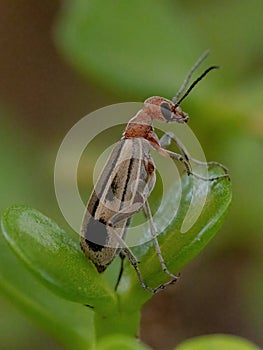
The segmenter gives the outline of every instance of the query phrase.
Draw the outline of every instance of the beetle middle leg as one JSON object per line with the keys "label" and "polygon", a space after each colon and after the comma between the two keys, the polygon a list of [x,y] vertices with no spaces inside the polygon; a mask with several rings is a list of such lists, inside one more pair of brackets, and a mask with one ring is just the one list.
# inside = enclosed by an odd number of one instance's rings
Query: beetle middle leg
{"label": "beetle middle leg", "polygon": [[124,268],[124,260],[126,256],[122,251],[122,249],[119,254],[121,260],[121,264],[120,269],[117,280],[117,282],[116,282],[114,290],[116,291],[118,288],[121,278],[123,274]]}
{"label": "beetle middle leg", "polygon": [[135,256],[122,237],[121,238],[115,230],[114,231],[114,226],[119,222],[123,220],[127,214],[127,213],[121,211],[121,212],[114,215],[107,225],[108,225],[111,231],[110,233],[114,236],[114,238],[120,249],[120,255],[122,260],[121,267],[115,288],[116,291],[117,289],[122,275],[123,269],[123,261],[126,256],[133,267],[137,275],[139,281],[143,289],[144,289],[153,294],[155,294],[157,289],[153,289],[149,287],[148,286],[145,282],[140,271],[139,266],[139,262]]}
{"label": "beetle middle leg", "polygon": [[157,289],[153,289],[148,286],[145,282],[142,276],[141,272],[139,268],[139,262],[131,250],[125,242],[117,233],[113,233],[121,248],[121,253],[120,251],[122,262],[122,267],[120,272],[118,278],[117,282],[115,286],[115,290],[117,290],[122,274],[123,270],[123,261],[126,256],[133,267],[137,275],[139,281],[143,289],[144,289],[153,294],[157,293]]}

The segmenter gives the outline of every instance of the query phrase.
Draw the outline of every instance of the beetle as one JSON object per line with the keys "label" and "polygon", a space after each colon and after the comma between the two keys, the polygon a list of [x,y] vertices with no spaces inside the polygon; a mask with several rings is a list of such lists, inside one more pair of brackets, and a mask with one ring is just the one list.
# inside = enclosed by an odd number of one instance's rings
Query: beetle
{"label": "beetle", "polygon": [[[192,68],[176,96],[171,100],[163,97],[155,96],[146,99],[142,109],[128,122],[121,139],[114,147],[99,177],[88,202],[81,227],[81,247],[84,253],[95,265],[100,274],[111,264],[115,256],[127,257],[135,269],[140,283],[143,288],[152,293],[156,293],[177,280],[178,276],[170,272],[167,267],[161,252],[156,233],[149,204],[147,200],[154,187],[156,178],[154,162],[149,152],[153,148],[163,156],[183,163],[187,173],[203,180],[213,181],[222,178],[229,177],[227,169],[222,165],[216,162],[204,163],[207,164],[218,165],[224,170],[224,174],[211,178],[205,178],[192,172],[190,161],[202,163],[191,158],[185,148],[172,133],[167,133],[160,140],[153,129],[153,120],[168,122],[187,123],[189,116],[181,109],[180,104],[198,82],[209,72],[218,67],[212,66],[205,70],[191,85],[181,98],[178,98],[185,88],[195,70],[206,57],[206,52]],[[157,255],[163,271],[171,277],[169,281],[155,288],[149,287],[144,281],[138,266],[137,259],[125,242],[125,233],[133,214],[142,209],[149,221],[151,235],[154,242]],[[165,148],[169,143],[174,140],[182,154],[176,153]],[[123,268],[123,264],[116,286],[117,289]]]}

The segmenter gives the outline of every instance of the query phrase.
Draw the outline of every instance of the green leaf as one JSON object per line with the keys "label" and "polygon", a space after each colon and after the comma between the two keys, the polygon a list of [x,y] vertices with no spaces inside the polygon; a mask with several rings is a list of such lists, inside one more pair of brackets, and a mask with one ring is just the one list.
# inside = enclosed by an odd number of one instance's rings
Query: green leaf
{"label": "green leaf", "polygon": [[[198,37],[195,36],[195,41],[191,40],[192,30],[188,24],[185,14],[178,1],[175,7],[171,2],[166,0],[161,2],[154,0],[135,0],[131,2],[119,0],[112,2],[106,0],[94,1],[77,0],[73,2],[67,2],[62,9],[56,28],[56,35],[57,43],[69,61],[83,73],[93,77],[109,87],[114,87],[115,93],[120,90],[123,94],[123,85],[127,92],[138,92],[158,94],[158,91],[168,95],[174,95],[178,86],[193,63],[206,47],[198,49]],[[191,52],[197,51],[196,55],[186,57],[185,42],[191,42]]]}
{"label": "green leaf", "polygon": [[[23,207],[11,207],[4,215],[2,221],[2,228],[4,236],[0,235],[0,250],[1,254],[0,277],[0,285],[5,294],[13,299],[18,307],[39,324],[50,332],[69,349],[86,349],[95,342],[95,338],[100,339],[106,335],[118,333],[133,335],[137,333],[140,317],[138,309],[135,313],[120,312],[112,295],[116,296],[103,277],[91,266],[79,247],[78,236],[76,241],[45,216],[34,209]],[[139,350],[145,348],[136,341],[129,340],[129,344],[135,344]],[[93,311],[81,304],[89,304],[93,306]],[[8,246],[7,241],[18,256],[18,259]],[[82,303],[72,303],[71,300]],[[59,295],[53,294],[52,291]]]}
{"label": "green leaf", "polygon": [[63,298],[83,304],[87,304],[93,306],[98,311],[102,309],[105,314],[107,308],[112,308],[116,303],[116,297],[112,289],[103,276],[98,273],[91,262],[84,257],[79,245],[79,236],[66,233],[53,222],[35,209],[24,207],[13,207],[5,212],[2,221],[2,230],[7,241],[18,256],[37,277],[54,292]]}
{"label": "green leaf", "polygon": [[[180,182],[176,183],[174,187],[170,189],[169,196],[167,199],[166,208],[173,204],[174,201],[181,201],[177,212],[166,231],[158,236],[160,248],[169,270],[173,273],[177,273],[202,250],[216,233],[221,226],[232,198],[231,183],[228,178],[223,178],[210,182],[194,179],[190,176],[182,176],[182,194],[180,199]],[[149,287],[154,288],[161,284],[165,283],[169,278],[162,270],[153,244],[151,242],[134,249],[134,253],[139,258],[140,262],[139,267],[142,275]],[[133,269],[128,262],[124,271],[124,276],[119,289],[122,299],[123,304],[132,309],[137,307],[137,303],[142,303],[149,298],[149,293],[144,291],[139,284],[136,274],[131,271]],[[205,198],[205,203],[200,215],[196,219],[191,210],[189,219],[189,212],[190,204],[193,203],[193,210],[204,203]],[[186,232],[182,233],[182,226],[185,227],[185,220],[187,216],[190,221],[194,218],[192,225],[188,223],[189,228]],[[217,176],[219,170],[212,167],[209,171],[209,177]],[[137,298],[130,304],[126,301],[136,294]],[[165,211],[160,213],[160,217],[167,215]]]}
{"label": "green leaf", "polygon": [[2,234],[0,234],[0,254],[1,258],[0,271],[0,288],[1,294],[10,299],[10,301],[28,317],[34,321],[39,326],[43,328],[48,332],[68,349],[74,349],[85,350],[90,347],[94,342],[94,334],[93,313],[88,308],[76,303],[70,302],[55,295],[39,281],[35,277],[15,255],[8,245]]}
{"label": "green leaf", "polygon": [[[23,207],[11,207],[4,215],[2,221],[2,228],[5,238],[17,255],[23,262],[49,289],[65,299],[83,304],[88,304],[94,306],[94,326],[91,318],[91,328],[95,327],[97,340],[112,334],[119,333],[135,336],[140,318],[140,309],[143,303],[150,298],[151,294],[142,289],[135,273],[130,264],[126,263],[124,275],[118,290],[119,298],[102,273],[98,274],[92,263],[86,259],[80,249],[78,235],[73,236],[65,232],[49,219],[34,209]],[[160,247],[169,269],[174,273],[178,271],[195,256],[200,252],[217,231],[223,220],[231,199],[231,185],[229,179],[222,179],[211,182],[195,180],[191,177],[182,176],[182,195],[178,211],[165,233],[159,235]],[[141,262],[140,267],[142,274],[149,286],[154,287],[167,281],[167,276],[162,272],[152,243],[147,243],[133,250]],[[181,227],[193,202],[194,208],[204,202],[205,188],[208,189],[204,207],[200,215],[187,232],[181,234]],[[174,188],[172,188],[166,201],[168,206],[179,199],[179,188],[177,182]],[[209,176],[214,176],[218,174],[215,170],[210,170]],[[33,300],[37,308],[37,302],[33,295]],[[55,308],[58,315],[62,312]],[[167,214],[164,210],[161,216]],[[53,313],[49,308],[50,316]]]}
{"label": "green leaf", "polygon": [[174,349],[177,350],[231,350],[261,350],[252,343],[246,340],[239,337],[227,335],[210,335],[208,336],[203,336],[191,339],[184,342]]}
{"label": "green leaf", "polygon": [[[166,0],[161,1],[155,0],[135,0],[131,2],[119,0],[112,2],[105,0],[76,0],[64,3],[56,27],[56,42],[67,60],[83,74],[95,79],[108,87],[114,88],[114,92],[144,94],[159,94],[167,96],[173,96],[190,68],[203,51],[210,48],[216,58],[217,63],[224,67],[224,71],[221,75],[221,89],[226,90],[232,85],[237,92],[237,87],[247,85],[242,83],[253,75],[257,77],[260,70],[259,50],[258,43],[261,39],[261,15],[263,8],[263,3],[256,0],[248,2],[232,1],[227,7],[221,6],[221,1],[211,2],[189,2]],[[233,28],[232,16],[228,16],[229,13],[235,14],[235,28]],[[205,85],[208,92],[212,80],[208,79]],[[235,60],[239,53],[241,59]]]}
{"label": "green leaf", "polygon": [[139,342],[139,340],[130,337],[117,334],[118,335],[114,335],[103,338],[97,345],[96,348],[98,350],[150,350],[150,348],[146,346]]}

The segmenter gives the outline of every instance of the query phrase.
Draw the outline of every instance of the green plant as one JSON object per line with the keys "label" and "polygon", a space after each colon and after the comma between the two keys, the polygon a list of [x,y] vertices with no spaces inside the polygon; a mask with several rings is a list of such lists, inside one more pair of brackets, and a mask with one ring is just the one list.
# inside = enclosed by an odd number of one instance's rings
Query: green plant
{"label": "green plant", "polygon": [[[217,146],[217,140],[224,139],[225,149],[220,151],[227,155],[235,185],[240,184],[236,189],[236,215],[233,220],[237,226],[238,241],[249,247],[254,235],[246,235],[251,222],[261,222],[260,207],[257,202],[258,184],[254,179],[258,178],[261,161],[249,164],[249,174],[244,169],[244,153],[250,148],[250,162],[261,149],[261,144],[254,142],[251,149],[251,140],[244,142],[244,134],[240,130],[249,129],[251,124],[251,105],[254,105],[253,118],[255,131],[259,131],[262,102],[261,92],[262,80],[258,71],[261,66],[258,60],[258,45],[261,35],[260,30],[256,30],[256,23],[261,24],[260,2],[233,2],[225,7],[218,1],[207,3],[165,1],[161,3],[155,0],[125,2],[90,1],[76,0],[65,5],[56,32],[58,45],[66,58],[84,76],[88,76],[116,93],[130,93],[140,98],[159,93],[168,97],[173,95],[176,88],[193,62],[204,49],[211,48],[219,64],[223,67],[220,84],[211,88],[211,79],[204,85],[198,102],[194,93],[192,100],[199,114],[194,122],[202,125],[201,132],[206,133],[210,150]],[[139,326],[140,308],[151,296],[141,289],[130,265],[126,264],[124,277],[117,294],[113,291],[118,269],[118,258],[104,275],[99,275],[92,264],[85,259],[79,248],[78,236],[62,230],[50,220],[34,209],[22,207],[12,207],[3,215],[2,226],[4,236],[0,235],[0,252],[1,256],[0,277],[1,290],[30,317],[53,334],[67,349],[142,349],[146,347],[133,338]],[[171,271],[177,272],[196,255],[214,235],[223,221],[231,199],[231,185],[225,181],[210,184],[206,206],[196,225],[182,236],[179,231],[183,216],[188,207],[189,180],[184,177],[184,191],[179,212],[172,224],[160,237],[162,250]],[[218,335],[191,340],[179,346],[177,350],[213,349],[252,350],[257,348],[242,339]],[[144,248],[135,252],[140,258],[142,271],[148,283],[155,285],[164,280],[151,245]],[[176,187],[171,192],[171,200],[176,200]],[[211,141],[211,128],[216,131],[214,142]],[[249,192],[245,189],[249,177],[250,185]],[[234,14],[236,23],[233,28],[233,17],[230,13]],[[209,123],[205,123],[208,114],[211,118]],[[237,241],[233,238],[232,246],[236,246]],[[231,228],[231,237],[237,237]],[[250,203],[244,207],[243,199]],[[82,306],[90,304],[94,309]],[[257,236],[256,247],[261,237]]]}
{"label": "green plant", "polygon": [[[69,349],[83,349],[100,348],[116,348],[103,345],[107,337],[111,337],[111,342],[121,343],[121,339],[128,337],[127,348],[140,349],[145,347],[132,338],[137,334],[140,320],[140,310],[143,304],[151,298],[151,294],[143,290],[138,282],[136,275],[132,267],[126,262],[124,274],[117,292],[114,291],[114,284],[116,280],[119,267],[117,259],[105,274],[99,274],[91,262],[84,257],[79,245],[79,236],[63,230],[54,222],[36,210],[28,207],[15,206],[6,211],[2,219],[1,255],[2,259],[1,270],[1,282],[6,292],[13,295],[23,307],[29,315],[50,331]],[[177,272],[199,253],[214,235],[222,223],[225,216],[231,200],[231,183],[226,179],[209,183],[209,192],[202,212],[196,223],[184,234],[180,233],[180,228],[191,200],[191,178],[183,176],[183,191],[178,212],[168,229],[159,236],[160,245],[170,270]],[[166,278],[160,268],[154,249],[150,243],[134,249],[134,253],[139,256],[141,272],[148,284],[154,286],[165,282]],[[207,183],[200,181],[199,185],[200,191],[193,191],[192,196],[196,206],[202,199],[202,186]],[[177,184],[170,190],[167,201],[176,201],[178,190]],[[210,170],[209,175],[216,175],[215,171]],[[15,253],[17,258],[11,253],[9,246]]]}

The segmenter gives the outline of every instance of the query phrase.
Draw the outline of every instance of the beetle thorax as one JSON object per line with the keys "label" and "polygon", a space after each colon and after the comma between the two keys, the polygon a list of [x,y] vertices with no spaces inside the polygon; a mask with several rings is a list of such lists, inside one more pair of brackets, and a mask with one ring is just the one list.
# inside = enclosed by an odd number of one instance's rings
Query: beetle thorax
{"label": "beetle thorax", "polygon": [[140,137],[148,139],[147,138],[148,134],[153,131],[152,121],[152,117],[142,109],[129,121],[123,134],[123,137],[128,138]]}

